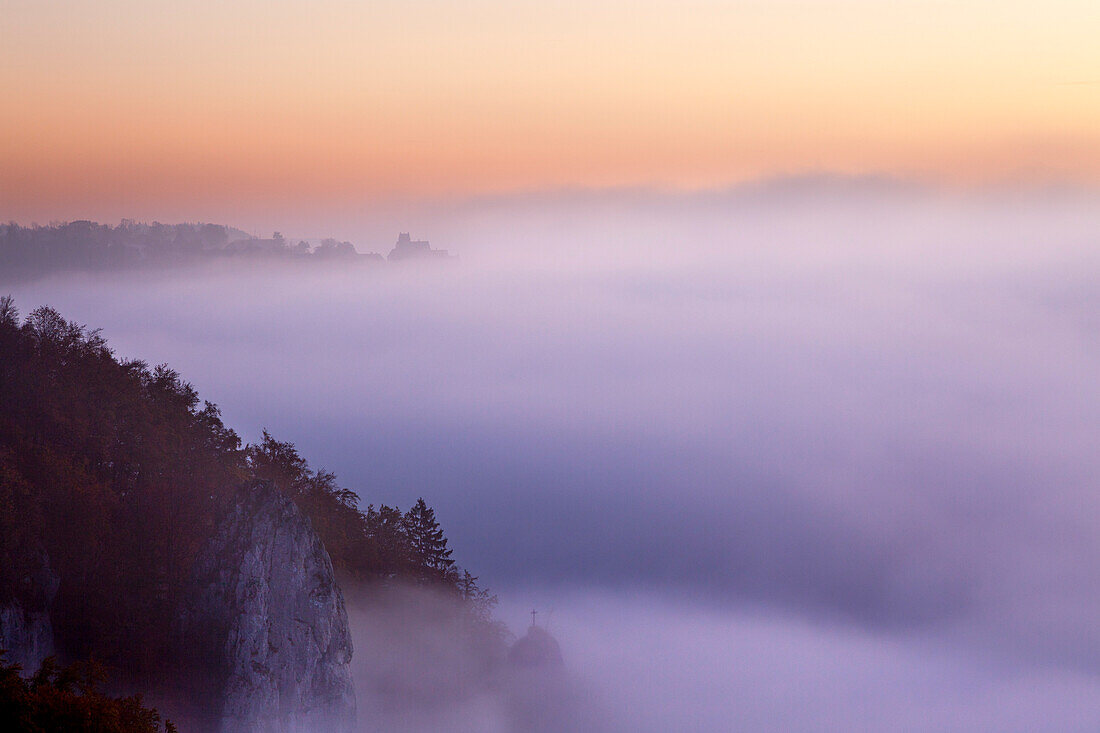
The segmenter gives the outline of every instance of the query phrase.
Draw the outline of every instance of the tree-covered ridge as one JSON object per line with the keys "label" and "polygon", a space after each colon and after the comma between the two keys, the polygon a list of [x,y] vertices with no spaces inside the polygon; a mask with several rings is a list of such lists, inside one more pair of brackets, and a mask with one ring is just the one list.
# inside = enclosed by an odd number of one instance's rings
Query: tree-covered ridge
{"label": "tree-covered ridge", "polygon": [[359,508],[359,494],[340,486],[332,472],[311,469],[292,444],[275,440],[265,432],[259,445],[243,445],[237,434],[223,423],[217,406],[201,400],[194,388],[168,367],[117,359],[99,332],[68,321],[50,307],[39,307],[21,321],[11,298],[0,298],[0,528],[0,603],[14,599],[32,609],[43,604],[31,579],[46,560],[60,581],[50,611],[59,650],[69,657],[104,659],[134,678],[154,672],[172,660],[174,620],[196,556],[237,489],[255,480],[269,481],[295,501],[321,537],[340,577],[378,584],[401,581],[432,585],[467,599],[474,615],[485,616],[494,599],[454,566],[446,540],[431,509],[421,500],[405,514],[391,506]]}
{"label": "tree-covered ridge", "polygon": [[[277,232],[269,239],[255,237],[236,228],[211,223],[152,224],[124,220],[116,226],[82,221],[26,226],[14,223],[0,224],[0,271],[9,277],[31,277],[59,271],[102,271],[144,266],[171,266],[218,258],[232,257],[328,260],[336,257],[342,261],[361,257],[351,243],[328,238],[312,245],[304,241],[292,242]],[[381,260],[377,254],[368,259]]]}
{"label": "tree-covered ridge", "polygon": [[476,584],[477,578],[456,565],[446,538],[432,508],[421,498],[404,514],[398,507],[368,505],[365,511],[359,508],[360,497],[356,492],[338,485],[335,474],[324,470],[313,470],[292,443],[276,441],[265,429],[260,443],[246,446],[243,450],[248,473],[252,478],[267,481],[292,498],[307,515],[326,546],[338,574],[351,579],[377,582],[400,581],[435,586],[452,590],[479,608],[491,608],[496,599]]}

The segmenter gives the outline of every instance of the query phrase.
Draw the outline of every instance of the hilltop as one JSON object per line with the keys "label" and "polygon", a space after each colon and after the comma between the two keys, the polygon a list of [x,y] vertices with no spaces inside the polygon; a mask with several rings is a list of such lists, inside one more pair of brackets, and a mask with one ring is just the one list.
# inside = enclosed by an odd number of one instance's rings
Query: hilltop
{"label": "hilltop", "polygon": [[[360,252],[353,243],[330,238],[315,240],[291,239],[276,231],[269,237],[255,236],[235,227],[209,223],[149,224],[125,219],[115,226],[85,220],[26,226],[14,223],[0,224],[0,277],[7,280],[31,279],[61,272],[103,272],[156,267],[178,267],[210,262],[318,263],[337,262],[343,265],[380,265],[388,261],[380,253]],[[409,260],[452,259],[446,250],[432,249],[427,241],[413,240],[403,232],[387,257],[390,262]]]}

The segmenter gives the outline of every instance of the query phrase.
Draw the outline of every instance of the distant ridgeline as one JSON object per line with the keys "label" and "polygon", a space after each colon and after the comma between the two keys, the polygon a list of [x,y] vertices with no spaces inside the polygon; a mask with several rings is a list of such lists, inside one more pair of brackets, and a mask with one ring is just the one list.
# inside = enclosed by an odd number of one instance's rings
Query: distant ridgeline
{"label": "distant ridgeline", "polygon": [[[293,242],[276,231],[271,238],[258,238],[236,228],[213,224],[148,224],[124,220],[117,226],[81,221],[26,227],[14,223],[0,224],[0,276],[10,279],[33,277],[64,271],[104,271],[147,266],[175,266],[220,258],[259,259],[270,261],[302,262],[339,261],[343,263],[383,263],[385,259],[378,253],[359,253],[352,243],[328,238],[313,244],[305,240]],[[387,259],[391,261],[451,259],[446,250],[432,249],[427,241],[412,240],[408,233],[402,233]]]}
{"label": "distant ridgeline", "polygon": [[[379,591],[396,584],[426,586],[454,599],[465,621],[457,625],[482,641],[499,633],[489,613],[496,600],[456,564],[432,509],[422,499],[406,512],[390,506],[360,506],[360,495],[338,484],[335,474],[312,469],[291,443],[277,441],[265,432],[260,443],[245,445],[222,421],[217,406],[200,400],[195,390],[169,367],[117,359],[99,334],[69,321],[46,306],[21,319],[10,297],[0,297],[0,588],[0,647],[31,670],[51,651],[66,661],[94,658],[111,666],[127,689],[151,685],[180,690],[181,646],[191,654],[189,664],[208,664],[190,679],[238,680],[228,661],[251,660],[249,649],[227,647],[225,624],[236,623],[245,607],[260,624],[309,616],[292,606],[326,594],[331,612],[324,622],[334,665],[347,665],[346,622],[337,584],[355,581]],[[261,555],[278,568],[314,568],[259,597],[203,599],[195,584],[207,577],[266,578],[274,570],[253,565]],[[241,537],[281,543],[298,538],[282,555],[241,546]],[[180,632],[182,618],[215,629],[204,636]],[[302,709],[315,702],[284,686],[270,694],[296,695]],[[295,582],[301,582],[304,595],[281,601]],[[231,731],[245,728],[213,724],[188,728]],[[205,585],[216,590],[247,583]],[[319,639],[319,625],[304,639]],[[223,568],[202,557],[231,563]],[[211,649],[195,649],[205,637]],[[266,643],[255,654],[269,654]]]}

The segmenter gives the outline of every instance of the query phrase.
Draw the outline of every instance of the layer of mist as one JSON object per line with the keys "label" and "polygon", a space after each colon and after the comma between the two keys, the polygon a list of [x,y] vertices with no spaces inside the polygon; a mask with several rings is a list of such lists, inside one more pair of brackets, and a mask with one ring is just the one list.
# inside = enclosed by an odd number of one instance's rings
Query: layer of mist
{"label": "layer of mist", "polygon": [[[170,363],[222,408],[227,422],[253,441],[265,427],[371,501],[408,506],[421,495],[435,508],[460,561],[502,596],[501,616],[520,634],[531,606],[549,612],[571,676],[561,692],[564,707],[589,729],[1095,730],[1100,724],[1100,580],[1096,572],[1100,419],[1100,220],[1089,196],[1052,193],[967,197],[870,186],[747,191],[737,195],[561,197],[485,202],[402,227],[462,256],[458,266],[377,269],[220,267],[144,274],[55,278],[8,287],[24,309],[45,303],[104,332],[121,355]],[[440,646],[394,674],[411,679],[395,699],[360,691],[361,717],[371,713],[388,730],[522,730],[505,693],[431,680],[465,662]],[[358,665],[376,665],[395,617],[353,608]],[[442,703],[397,704],[438,686]]]}

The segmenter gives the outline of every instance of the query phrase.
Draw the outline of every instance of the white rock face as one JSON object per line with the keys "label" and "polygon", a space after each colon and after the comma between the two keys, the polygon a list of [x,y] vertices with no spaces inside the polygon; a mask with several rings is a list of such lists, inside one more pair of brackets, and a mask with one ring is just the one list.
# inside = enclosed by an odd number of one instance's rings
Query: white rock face
{"label": "white rock face", "polygon": [[221,684],[222,708],[218,725],[222,733],[327,733],[353,730],[355,721],[355,702],[350,670],[352,646],[342,594],[335,580],[330,559],[309,521],[287,497],[260,483],[244,492],[201,555],[196,566],[197,588],[184,622],[189,637],[212,641],[225,677]]}
{"label": "white rock face", "polygon": [[39,568],[23,581],[34,590],[26,595],[32,599],[28,607],[16,599],[0,604],[0,649],[6,650],[5,660],[9,663],[19,663],[22,667],[24,676],[30,676],[36,672],[45,658],[54,654],[54,643],[52,626],[48,610],[58,588],[58,577],[51,571],[48,560],[43,552]]}
{"label": "white rock face", "polygon": [[6,650],[5,661],[9,663],[18,663],[23,667],[23,676],[29,676],[37,671],[43,660],[54,653],[53,633],[48,611],[28,611],[16,601],[0,606],[0,649]]}

